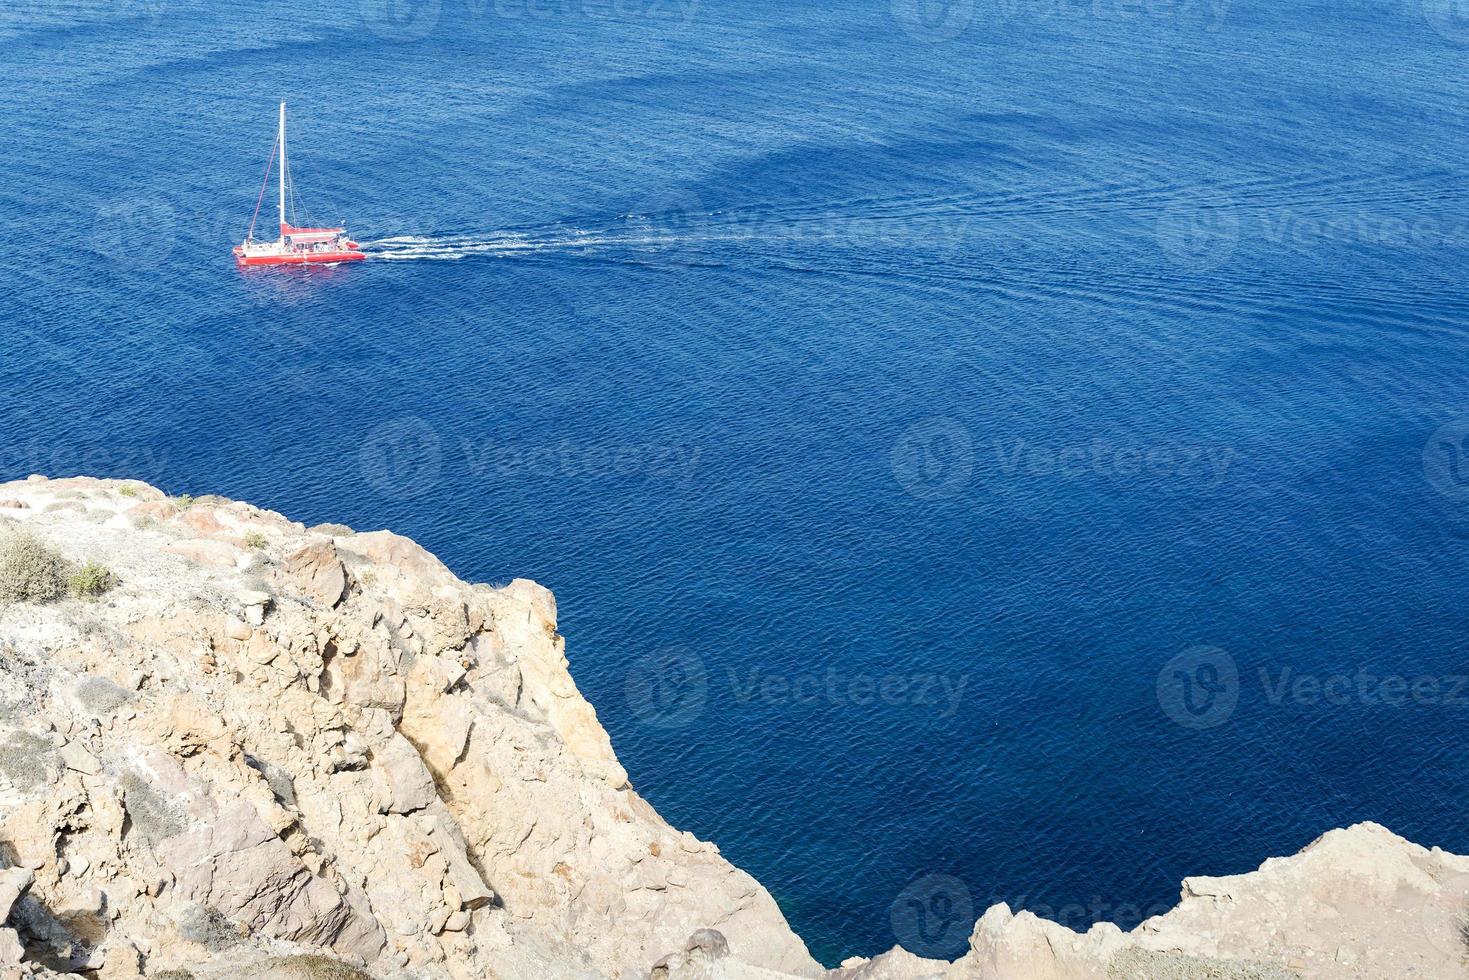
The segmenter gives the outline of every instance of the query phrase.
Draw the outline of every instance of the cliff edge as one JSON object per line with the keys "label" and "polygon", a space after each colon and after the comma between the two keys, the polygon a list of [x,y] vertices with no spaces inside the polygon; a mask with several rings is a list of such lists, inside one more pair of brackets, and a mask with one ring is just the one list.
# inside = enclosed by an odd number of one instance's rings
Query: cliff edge
{"label": "cliff edge", "polygon": [[360,533],[338,526],[305,527],[274,513],[220,498],[173,498],[136,481],[32,478],[0,488],[0,976],[361,979],[827,976],[831,980],[932,977],[996,980],[1113,980],[1120,977],[1464,977],[1469,860],[1411,844],[1370,823],[1328,834],[1300,854],[1236,877],[1187,879],[1180,906],[1126,934],[1105,923],[1084,934],[996,905],[975,924],[969,953],[953,964],[921,959],[899,949],[823,972],[760,883],[722,859],[716,847],[670,827],[631,787],[594,712],[572,682],[550,592],[524,579],[500,588],[464,583],[413,541],[384,531]]}

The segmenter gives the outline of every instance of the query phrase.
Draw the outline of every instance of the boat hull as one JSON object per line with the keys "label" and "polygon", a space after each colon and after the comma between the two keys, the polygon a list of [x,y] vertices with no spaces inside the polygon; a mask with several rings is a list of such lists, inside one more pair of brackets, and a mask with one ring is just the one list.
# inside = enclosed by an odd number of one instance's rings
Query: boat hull
{"label": "boat hull", "polygon": [[235,260],[242,267],[269,266],[290,266],[320,264],[331,264],[364,260],[366,256],[364,252],[353,250],[288,254],[266,254],[248,255],[236,253]]}

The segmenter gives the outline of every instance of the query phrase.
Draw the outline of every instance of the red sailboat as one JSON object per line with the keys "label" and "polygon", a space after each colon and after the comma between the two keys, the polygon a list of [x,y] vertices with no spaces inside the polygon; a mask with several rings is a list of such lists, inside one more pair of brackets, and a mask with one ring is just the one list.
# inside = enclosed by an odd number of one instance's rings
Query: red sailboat
{"label": "red sailboat", "polygon": [[[366,257],[357,244],[348,238],[345,228],[297,227],[290,224],[287,217],[287,191],[289,180],[286,147],[286,106],[284,102],[280,103],[278,133],[247,236],[242,244],[234,247],[233,253],[239,266],[331,264],[362,260]],[[255,241],[253,234],[271,169],[278,161],[278,174],[280,239],[272,241]]]}

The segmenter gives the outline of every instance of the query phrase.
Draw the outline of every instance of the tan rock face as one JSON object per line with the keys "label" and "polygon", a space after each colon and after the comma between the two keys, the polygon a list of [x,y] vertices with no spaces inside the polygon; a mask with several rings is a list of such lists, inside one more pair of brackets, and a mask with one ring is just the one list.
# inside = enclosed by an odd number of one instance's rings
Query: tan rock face
{"label": "tan rock face", "polygon": [[1329,832],[1294,857],[1269,859],[1255,872],[1230,877],[1185,879],[1180,905],[1125,934],[1106,922],[1081,935],[1055,923],[999,905],[988,910],[974,927],[969,952],[953,964],[917,959],[899,948],[868,961],[854,961],[833,972],[830,980],[896,980],[921,977],[949,980],[1326,980],[1449,980],[1464,977],[1469,966],[1469,859],[1419,847],[1372,823]]}
{"label": "tan rock face", "polygon": [[283,571],[300,593],[327,608],[335,607],[346,594],[348,584],[345,568],[332,541],[328,540],[310,544],[285,557]]}
{"label": "tan rock face", "polygon": [[[129,979],[184,968],[199,980],[339,977],[426,980],[608,978],[731,980],[822,975],[765,890],[706,844],[670,828],[630,787],[605,731],[571,679],[552,594],[525,579],[500,589],[464,584],[417,544],[391,533],[306,528],[246,504],[204,497],[183,508],[143,484],[35,478],[1,487],[0,536],[20,525],[73,561],[99,560],[122,584],[96,601],[0,607],[0,977],[85,975]],[[975,923],[967,955],[950,964],[901,951],[845,961],[827,980],[1204,980],[1463,978],[1468,972],[1469,859],[1416,846],[1373,824],[1358,824],[1242,876],[1186,879],[1179,906],[1125,934],[1105,923],[1083,933],[997,905]]]}
{"label": "tan rock face", "polygon": [[[820,973],[765,891],[704,844],[689,845],[632,791],[595,713],[572,683],[550,593],[524,580],[502,590],[464,584],[414,542],[386,532],[325,536],[244,504],[204,497],[183,509],[140,484],[39,480],[0,486],[0,497],[29,505],[4,512],[69,558],[107,564],[122,583],[98,601],[0,608],[0,644],[24,647],[30,673],[0,673],[0,744],[14,738],[23,752],[0,752],[0,854],[20,865],[0,873],[0,901],[12,892],[24,960],[119,977],[186,967],[199,977],[287,975],[289,956],[326,956],[383,977],[645,977],[655,961],[699,929],[718,925],[746,962],[806,976]],[[46,508],[63,491],[76,509]],[[0,968],[10,936],[0,928]]]}

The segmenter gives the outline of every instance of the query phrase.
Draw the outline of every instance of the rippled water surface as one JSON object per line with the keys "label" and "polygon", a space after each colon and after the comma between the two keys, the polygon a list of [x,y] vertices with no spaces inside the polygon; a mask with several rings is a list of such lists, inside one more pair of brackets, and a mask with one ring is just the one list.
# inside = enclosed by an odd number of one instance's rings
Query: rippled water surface
{"label": "rippled water surface", "polygon": [[[1242,872],[1335,826],[1370,817],[1422,843],[1469,849],[1465,589],[1469,577],[1469,356],[1464,278],[1469,27],[1441,3],[1115,2],[594,0],[236,5],[138,2],[10,5],[0,16],[7,179],[1,182],[0,474],[96,472],[247,499],[305,521],[392,528],[417,538],[468,579],[535,578],[556,590],[573,669],[639,788],[673,824],[713,840],[768,887],[825,962],[893,945],[952,956],[977,911],[1000,899],[1083,926],[1100,917],[1128,924],[1174,898],[1182,875]],[[249,222],[281,97],[291,103],[293,171],[312,217],[346,220],[373,258],[352,268],[240,274],[227,253]]]}

